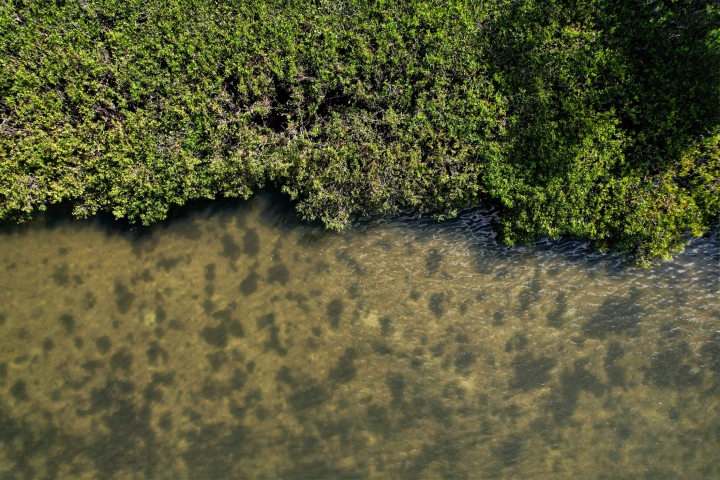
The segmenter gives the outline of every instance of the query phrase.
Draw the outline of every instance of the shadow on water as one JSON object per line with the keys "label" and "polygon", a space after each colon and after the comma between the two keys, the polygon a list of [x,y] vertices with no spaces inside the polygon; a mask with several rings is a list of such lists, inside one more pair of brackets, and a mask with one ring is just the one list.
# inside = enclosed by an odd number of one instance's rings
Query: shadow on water
{"label": "shadow on water", "polygon": [[322,223],[318,221],[304,221],[295,209],[295,203],[285,194],[278,189],[267,188],[255,193],[250,199],[246,200],[240,198],[224,197],[213,199],[194,199],[182,205],[171,205],[165,219],[146,226],[138,222],[132,223],[124,218],[115,218],[110,212],[100,212],[87,219],[78,218],[72,214],[74,206],[73,202],[69,201],[48,205],[46,210],[34,212],[32,219],[21,223],[10,221],[0,222],[0,234],[21,234],[37,228],[54,229],[64,226],[77,227],[92,226],[100,229],[110,235],[121,235],[132,241],[142,241],[169,228],[174,228],[191,238],[196,234],[191,224],[199,219],[215,216],[230,218],[257,207],[257,197],[265,199],[262,220],[264,226],[291,229],[301,227],[322,229]]}

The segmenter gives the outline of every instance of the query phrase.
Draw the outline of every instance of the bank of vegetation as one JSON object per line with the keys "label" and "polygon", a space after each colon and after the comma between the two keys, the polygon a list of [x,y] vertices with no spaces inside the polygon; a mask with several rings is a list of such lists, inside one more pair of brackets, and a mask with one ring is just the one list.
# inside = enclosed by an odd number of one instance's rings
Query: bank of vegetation
{"label": "bank of vegetation", "polygon": [[503,208],[497,228],[502,242],[532,242],[538,235],[569,236],[593,241],[598,248],[618,247],[645,262],[680,250],[688,238],[708,232],[720,214],[720,5],[709,0],[467,0],[463,1],[265,0],[5,0],[0,3],[0,220],[22,220],[52,203],[69,200],[80,217],[103,211],[147,224],[163,219],[172,205],[198,198],[248,196],[261,186],[276,185],[293,197],[301,214],[340,229],[357,214],[412,209],[442,218],[483,202],[495,202]]}

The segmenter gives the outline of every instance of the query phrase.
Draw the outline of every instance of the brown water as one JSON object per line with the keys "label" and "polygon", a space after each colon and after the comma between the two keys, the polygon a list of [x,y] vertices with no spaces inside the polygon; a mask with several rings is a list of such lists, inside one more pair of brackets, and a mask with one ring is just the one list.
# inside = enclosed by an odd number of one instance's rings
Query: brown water
{"label": "brown water", "polygon": [[618,256],[600,254],[575,241],[545,242],[536,247],[508,248],[494,244],[491,212],[469,212],[448,223],[407,217],[360,220],[353,229],[336,234],[299,220],[279,197],[265,194],[212,212],[207,209],[147,230],[128,231],[97,221],[40,222],[0,233],[0,478],[720,478],[720,249],[717,240],[697,240],[678,258],[652,269],[632,269]]}

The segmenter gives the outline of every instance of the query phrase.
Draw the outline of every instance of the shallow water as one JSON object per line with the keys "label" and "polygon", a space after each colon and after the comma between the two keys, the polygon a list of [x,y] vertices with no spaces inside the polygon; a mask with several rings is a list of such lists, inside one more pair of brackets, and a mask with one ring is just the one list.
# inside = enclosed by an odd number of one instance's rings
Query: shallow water
{"label": "shallow water", "polygon": [[37,222],[0,233],[0,474],[2,478],[720,478],[720,249],[717,240],[694,240],[683,255],[652,269],[633,269],[616,256],[597,253],[578,241],[541,242],[537,247],[498,247],[491,230],[492,212],[474,211],[443,223],[403,216],[359,220],[353,229],[335,234],[299,220],[283,199],[264,193],[248,201],[197,212],[149,229],[128,231],[95,221]]}

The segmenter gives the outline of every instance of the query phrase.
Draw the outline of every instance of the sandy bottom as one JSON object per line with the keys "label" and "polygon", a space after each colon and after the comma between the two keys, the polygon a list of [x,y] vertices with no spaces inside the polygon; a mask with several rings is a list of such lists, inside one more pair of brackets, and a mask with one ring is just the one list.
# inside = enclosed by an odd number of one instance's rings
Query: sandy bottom
{"label": "sandy bottom", "polygon": [[335,234],[300,221],[277,196],[262,195],[214,212],[202,211],[146,230],[126,231],[96,222],[41,223],[0,233],[0,478],[720,478],[720,249],[716,240],[697,241],[677,259],[650,270],[632,269],[615,256],[599,254],[576,242],[546,242],[532,249],[495,246],[489,213],[471,212],[447,223],[405,218],[361,220],[353,230]]}

